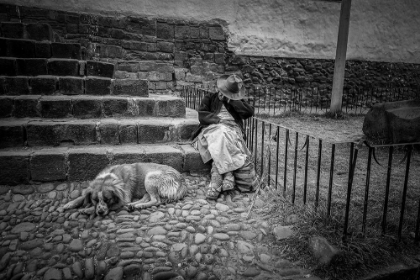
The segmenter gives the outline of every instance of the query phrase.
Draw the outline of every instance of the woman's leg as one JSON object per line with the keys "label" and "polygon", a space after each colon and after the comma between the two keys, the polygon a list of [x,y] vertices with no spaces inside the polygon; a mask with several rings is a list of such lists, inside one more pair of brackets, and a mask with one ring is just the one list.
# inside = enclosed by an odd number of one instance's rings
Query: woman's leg
{"label": "woman's leg", "polygon": [[214,163],[215,162],[212,162],[211,175],[211,180],[209,185],[207,189],[206,198],[209,199],[216,200],[222,190],[223,177],[222,176],[218,171]]}

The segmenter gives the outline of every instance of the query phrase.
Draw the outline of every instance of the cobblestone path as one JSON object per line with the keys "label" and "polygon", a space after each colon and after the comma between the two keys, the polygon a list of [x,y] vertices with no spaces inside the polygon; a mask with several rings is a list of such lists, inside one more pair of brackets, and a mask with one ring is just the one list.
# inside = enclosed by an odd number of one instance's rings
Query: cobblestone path
{"label": "cobblestone path", "polygon": [[312,276],[306,271],[279,257],[267,241],[271,226],[263,221],[245,218],[252,196],[245,194],[238,194],[232,198],[222,198],[215,202],[205,200],[204,191],[209,179],[205,176],[185,176],[189,190],[187,196],[181,201],[130,213],[124,211],[112,212],[105,218],[87,216],[75,210],[63,212],[61,206],[69,200],[79,196],[82,188],[88,183],[76,183],[46,184],[32,186],[0,187],[0,279],[140,279],[144,280],[183,279],[319,279]]}

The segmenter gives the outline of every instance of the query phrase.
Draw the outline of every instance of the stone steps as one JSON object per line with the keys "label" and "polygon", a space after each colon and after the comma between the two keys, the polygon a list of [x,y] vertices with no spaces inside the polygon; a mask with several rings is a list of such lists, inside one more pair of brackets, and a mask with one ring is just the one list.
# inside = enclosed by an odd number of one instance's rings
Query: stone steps
{"label": "stone steps", "polygon": [[17,96],[0,96],[0,118],[80,118],[84,119],[89,118],[135,117],[185,117],[186,111],[184,99],[178,97],[158,95],[152,95],[148,97],[118,96],[61,95],[21,95]]}
{"label": "stone steps", "polygon": [[184,141],[188,140],[192,132],[198,126],[198,120],[193,118],[157,118],[127,118],[83,119],[14,119],[16,118],[2,119],[0,122],[0,148],[17,147],[23,147],[73,145],[99,145],[110,144],[114,145],[125,144],[164,143],[168,143],[176,141]]}
{"label": "stone steps", "polygon": [[177,144],[155,145],[157,144],[145,145],[135,145],[105,146],[97,147],[89,146],[69,147],[47,148],[30,148],[8,149],[0,150],[0,184],[5,185],[10,185],[25,184],[37,182],[60,181],[80,181],[91,180],[104,168],[109,165],[118,164],[140,162],[154,162],[169,165],[182,172],[195,172],[208,171],[209,166],[203,164],[200,156],[196,150],[189,145]]}

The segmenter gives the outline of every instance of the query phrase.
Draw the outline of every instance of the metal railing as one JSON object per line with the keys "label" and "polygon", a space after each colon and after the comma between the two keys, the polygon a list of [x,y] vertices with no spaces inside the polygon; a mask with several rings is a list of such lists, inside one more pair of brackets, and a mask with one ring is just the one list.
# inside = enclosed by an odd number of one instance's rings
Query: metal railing
{"label": "metal railing", "polygon": [[[265,182],[275,188],[292,203],[311,204],[316,211],[322,208],[327,219],[334,216],[336,220],[341,220],[344,241],[352,233],[360,233],[365,237],[377,234],[387,234],[393,231],[400,240],[404,229],[407,234],[414,233],[413,239],[420,241],[419,231],[420,221],[420,157],[412,158],[418,155],[412,147],[420,143],[378,145],[370,145],[366,142],[330,142],[324,139],[314,137],[280,125],[271,123],[258,118],[250,118],[246,122],[247,145],[253,154],[255,165],[260,176],[266,176]],[[388,160],[385,164],[381,164],[378,155],[382,157],[388,154]],[[394,158],[399,158],[399,163],[392,162]],[[410,209],[407,215],[406,208]]]}
{"label": "metal railing", "polygon": [[[272,123],[254,116],[245,121],[247,144],[253,155],[255,165],[260,176],[268,176],[263,181],[276,189],[293,204],[311,205],[315,210],[324,214],[327,220],[333,218],[341,223],[344,241],[350,234],[359,233],[365,237],[395,233],[399,240],[405,234],[411,234],[415,241],[420,241],[420,157],[412,145],[420,145],[420,143],[377,145],[370,145],[366,142],[335,142],[315,137],[281,125]],[[190,89],[182,93],[188,108],[197,109],[202,99],[209,91],[205,89]]]}
{"label": "metal railing", "polygon": [[[253,86],[246,89],[246,96],[254,106],[256,115],[267,115],[272,116],[279,115],[286,112],[296,111],[308,113],[324,113],[330,110],[331,95],[330,91],[313,88],[294,88],[278,89],[271,87],[263,87]],[[342,111],[347,113],[360,114],[366,113],[374,104],[379,103],[420,98],[420,86],[416,89],[405,87],[373,87],[344,90],[343,94]],[[194,109],[198,107],[204,95],[214,92],[215,88],[203,88],[191,86],[184,86],[181,93],[187,102],[187,106]]]}

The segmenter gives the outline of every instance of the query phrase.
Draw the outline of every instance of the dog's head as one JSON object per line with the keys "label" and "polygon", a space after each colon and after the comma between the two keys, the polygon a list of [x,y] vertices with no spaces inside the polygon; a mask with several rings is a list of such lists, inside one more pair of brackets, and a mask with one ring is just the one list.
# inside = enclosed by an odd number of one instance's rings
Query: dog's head
{"label": "dog's head", "polygon": [[85,198],[88,204],[95,206],[95,211],[97,215],[102,216],[106,216],[110,210],[115,210],[119,208],[124,205],[124,200],[125,192],[123,188],[124,186],[123,182],[114,174],[108,173],[98,177],[93,180],[90,184]]}

